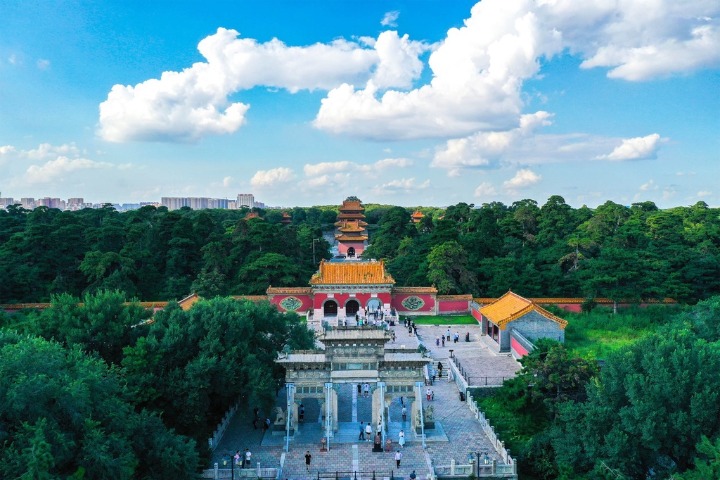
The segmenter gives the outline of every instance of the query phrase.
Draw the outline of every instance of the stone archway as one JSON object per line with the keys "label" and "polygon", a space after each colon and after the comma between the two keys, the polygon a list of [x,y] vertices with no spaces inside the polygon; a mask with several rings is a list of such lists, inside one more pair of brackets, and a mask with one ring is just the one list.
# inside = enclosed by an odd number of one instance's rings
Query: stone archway
{"label": "stone archway", "polygon": [[354,315],[359,312],[358,311],[360,306],[358,301],[354,299],[352,299],[347,302],[345,306],[346,316],[350,316]]}
{"label": "stone archway", "polygon": [[355,248],[353,247],[349,247],[347,251],[347,257],[348,257],[352,258],[355,257]]}
{"label": "stone archway", "polygon": [[328,300],[324,303],[323,308],[323,315],[327,317],[328,316],[337,316],[338,312],[338,304],[333,300]]}

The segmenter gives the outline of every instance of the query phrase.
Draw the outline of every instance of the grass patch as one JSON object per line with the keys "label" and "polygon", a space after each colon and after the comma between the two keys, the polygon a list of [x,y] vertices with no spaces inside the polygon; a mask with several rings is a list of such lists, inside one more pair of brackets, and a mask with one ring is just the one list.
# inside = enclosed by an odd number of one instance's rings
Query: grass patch
{"label": "grass patch", "polygon": [[405,318],[410,318],[417,325],[478,325],[478,323],[472,315],[446,315],[442,316],[400,316],[400,321],[404,322]]}
{"label": "grass patch", "polygon": [[611,308],[598,308],[589,313],[578,314],[565,312],[560,315],[568,321],[565,333],[565,346],[573,353],[584,358],[603,359],[609,354],[654,332],[660,327],[669,323],[672,317],[678,313],[679,308],[667,306],[660,307],[636,308],[625,309],[613,315]]}

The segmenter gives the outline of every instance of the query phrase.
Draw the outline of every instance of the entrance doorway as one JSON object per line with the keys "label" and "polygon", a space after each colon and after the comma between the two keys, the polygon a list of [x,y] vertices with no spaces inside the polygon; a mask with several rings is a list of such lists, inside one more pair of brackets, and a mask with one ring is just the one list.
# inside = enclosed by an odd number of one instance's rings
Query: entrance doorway
{"label": "entrance doorway", "polygon": [[329,301],[326,301],[323,307],[323,315],[326,316],[337,316],[338,312],[338,306],[336,302],[332,300],[327,300]]}
{"label": "entrance doorway", "polygon": [[346,304],[345,308],[346,310],[346,316],[351,316],[356,314],[359,310],[359,304],[357,300],[349,300]]}
{"label": "entrance doorway", "polygon": [[350,257],[355,257],[355,251],[354,247],[349,247],[347,251],[347,256]]}
{"label": "entrance doorway", "polygon": [[367,310],[369,313],[374,312],[380,307],[381,303],[380,299],[375,298],[371,298],[367,303]]}

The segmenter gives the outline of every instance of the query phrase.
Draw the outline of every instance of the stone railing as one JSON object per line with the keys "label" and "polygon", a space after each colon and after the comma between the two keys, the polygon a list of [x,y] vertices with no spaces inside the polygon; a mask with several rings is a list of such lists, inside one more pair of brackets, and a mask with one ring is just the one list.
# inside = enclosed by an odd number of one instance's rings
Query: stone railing
{"label": "stone railing", "polygon": [[239,404],[240,403],[236,403],[228,410],[221,421],[218,425],[213,434],[208,440],[208,445],[211,451],[215,450],[225,432],[230,421],[234,415],[238,408]]}
{"label": "stone railing", "polygon": [[232,472],[230,468],[220,468],[217,462],[212,469],[207,469],[202,472],[199,477],[203,479],[212,479],[216,480],[223,479],[229,479],[233,478],[240,479],[242,478],[255,480],[260,479],[274,480],[278,478],[279,469],[275,468],[261,468],[259,464],[256,468],[241,468],[237,465]]}
{"label": "stone railing", "polygon": [[484,414],[477,405],[472,395],[468,395],[467,402],[471,410],[475,415],[486,435],[506,465],[511,465],[515,466],[515,460],[510,455],[510,451],[505,447],[504,442],[500,440]]}

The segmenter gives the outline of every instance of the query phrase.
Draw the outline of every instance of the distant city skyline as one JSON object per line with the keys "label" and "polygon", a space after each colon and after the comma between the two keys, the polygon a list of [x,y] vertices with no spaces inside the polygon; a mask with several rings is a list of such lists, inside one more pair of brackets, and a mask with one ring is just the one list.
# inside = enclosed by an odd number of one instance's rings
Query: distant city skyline
{"label": "distant city skyline", "polygon": [[720,3],[664,0],[609,2],[532,1],[528,0],[342,2],[271,0],[264,2],[153,2],[100,0],[92,2],[3,3],[0,36],[0,191],[12,197],[82,197],[93,203],[181,197],[234,198],[237,192],[252,191],[269,205],[332,205],[353,193],[368,202],[408,206],[445,206],[459,203],[512,202],[530,197],[542,205],[550,195],[560,195],[572,206],[653,201],[661,208],[705,202],[720,206]]}

